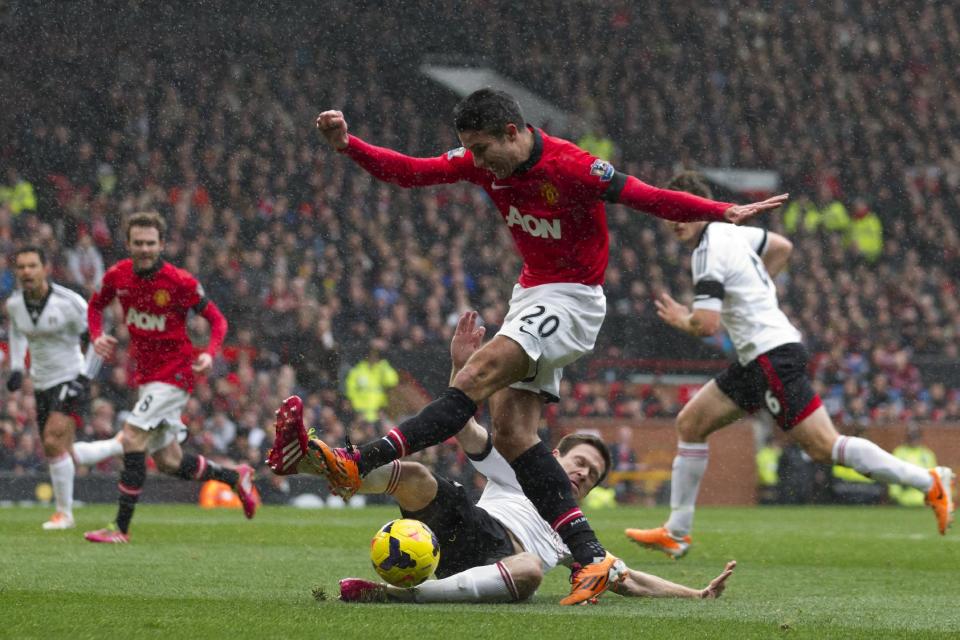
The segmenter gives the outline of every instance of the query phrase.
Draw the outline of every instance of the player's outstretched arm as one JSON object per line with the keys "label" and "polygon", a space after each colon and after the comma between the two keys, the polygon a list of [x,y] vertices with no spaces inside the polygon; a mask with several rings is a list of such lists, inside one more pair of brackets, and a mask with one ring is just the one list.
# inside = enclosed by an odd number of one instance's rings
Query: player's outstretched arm
{"label": "player's outstretched arm", "polygon": [[684,192],[658,188],[648,184],[632,176],[618,173],[623,181],[616,202],[667,220],[680,222],[709,221],[724,221],[736,224],[742,224],[758,214],[778,208],[787,200],[789,194],[782,194],[760,202],[742,205],[715,201]]}
{"label": "player's outstretched arm", "polygon": [[658,316],[671,326],[696,337],[704,337],[712,335],[720,328],[720,313],[707,309],[696,309],[692,311],[687,307],[677,302],[668,293],[662,293],[659,299],[655,300]]}
{"label": "player's outstretched arm", "polygon": [[[486,329],[482,326],[477,326],[478,313],[474,311],[468,311],[461,314],[451,342],[451,350],[452,368],[450,380],[452,382],[456,375],[463,367],[475,351],[480,348]],[[458,442],[467,454],[474,455],[482,454],[486,449],[489,436],[487,430],[474,419],[472,417],[456,436]]]}
{"label": "player's outstretched arm", "polygon": [[316,120],[316,126],[327,143],[335,150],[348,156],[369,173],[380,180],[408,188],[412,187],[454,183],[466,178],[467,172],[473,170],[472,162],[463,154],[447,154],[432,158],[419,158],[406,155],[387,148],[375,146],[349,134],[347,124],[342,112],[329,110],[321,113]]}
{"label": "player's outstretched arm", "polygon": [[630,597],[677,598],[700,599],[714,599],[720,597],[726,588],[726,582],[732,574],[736,566],[736,561],[729,561],[725,567],[724,571],[710,582],[706,588],[696,589],[675,583],[651,574],[629,569],[625,580],[611,587],[613,591],[621,595]]}
{"label": "player's outstretched arm", "polygon": [[789,197],[789,194],[781,194],[762,201],[743,205],[734,205],[728,208],[724,213],[724,219],[728,222],[739,225],[748,221],[759,214],[776,209],[783,205]]}

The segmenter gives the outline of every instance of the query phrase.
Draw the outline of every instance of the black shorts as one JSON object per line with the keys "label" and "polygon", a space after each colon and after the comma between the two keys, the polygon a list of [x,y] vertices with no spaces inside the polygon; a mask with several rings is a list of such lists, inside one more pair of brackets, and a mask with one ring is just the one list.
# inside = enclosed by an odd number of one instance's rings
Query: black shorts
{"label": "black shorts", "polygon": [[807,373],[808,355],[804,346],[798,343],[790,343],[775,348],[759,356],[745,366],[735,363],[714,379],[720,390],[742,409],[751,413],[765,407],[774,417],[781,428],[787,431],[803,420],[821,406],[821,400],[812,387]]}
{"label": "black shorts", "polygon": [[484,510],[478,507],[469,499],[463,486],[437,474],[437,494],[433,502],[420,511],[411,512],[400,509],[404,517],[420,520],[429,526],[438,539],[440,547],[440,559],[436,574],[437,578],[444,578],[475,567],[491,564],[516,553],[513,542],[503,525]]}
{"label": "black shorts", "polygon": [[61,400],[61,396],[67,383],[63,383],[47,389],[35,391],[38,430],[42,436],[47,421],[51,412],[58,412],[71,416],[78,425],[85,400],[82,396]]}

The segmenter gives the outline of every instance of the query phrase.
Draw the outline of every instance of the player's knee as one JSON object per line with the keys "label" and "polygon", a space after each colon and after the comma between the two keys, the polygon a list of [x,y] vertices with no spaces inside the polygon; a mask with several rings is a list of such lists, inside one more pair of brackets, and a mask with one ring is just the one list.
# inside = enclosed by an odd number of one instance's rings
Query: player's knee
{"label": "player's knee", "polygon": [[518,429],[510,429],[494,428],[493,441],[494,446],[507,460],[511,462],[540,441],[536,433],[530,434]]}
{"label": "player's knee", "polygon": [[430,470],[422,464],[418,462],[403,461],[401,465],[400,483],[405,486],[415,490],[419,493],[425,493],[432,487],[435,494],[436,481]]}
{"label": "player's knee", "polygon": [[822,464],[828,464],[832,463],[832,443],[825,440],[816,440],[804,446],[804,449],[807,454],[814,462]]}
{"label": "player's knee", "polygon": [[525,600],[533,596],[543,580],[543,572],[540,560],[532,553],[524,552],[503,560],[503,564],[507,568],[516,587],[519,600]]}
{"label": "player's knee", "polygon": [[701,442],[703,438],[700,420],[695,411],[690,410],[689,405],[681,410],[676,419],[675,423],[678,435],[681,441],[686,442]]}
{"label": "player's knee", "polygon": [[493,371],[492,366],[488,363],[482,360],[475,363],[472,359],[458,372],[453,381],[452,385],[459,389],[473,399],[479,394],[481,394],[483,389],[489,382],[492,377]]}
{"label": "player's knee", "polygon": [[62,455],[66,450],[63,442],[59,439],[48,434],[44,434],[43,447],[44,453],[47,458],[53,458]]}

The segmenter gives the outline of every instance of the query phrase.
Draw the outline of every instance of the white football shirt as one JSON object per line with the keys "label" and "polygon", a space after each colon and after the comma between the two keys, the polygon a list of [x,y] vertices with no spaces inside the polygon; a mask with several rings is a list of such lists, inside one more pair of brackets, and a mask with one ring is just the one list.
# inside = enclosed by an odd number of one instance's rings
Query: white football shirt
{"label": "white football shirt", "polygon": [[571,556],[569,550],[560,537],[541,517],[533,504],[525,495],[511,466],[495,448],[491,448],[490,453],[482,460],[470,460],[476,470],[487,478],[487,484],[477,505],[497,520],[517,538],[527,552],[533,553],[540,558],[544,572],[548,571],[561,563],[566,564]]}
{"label": "white football shirt", "polygon": [[706,309],[720,312],[722,324],[726,329],[735,348],[741,365],[746,365],[760,355],[782,345],[799,342],[802,336],[779,308],[774,282],[760,259],[766,247],[767,231],[761,228],[738,226],[726,223],[710,223],[705,226],[699,243],[694,251],[691,264],[695,288],[694,309]]}
{"label": "white football shirt", "polygon": [[79,337],[87,331],[87,304],[82,296],[63,286],[51,282],[49,295],[39,308],[39,314],[30,312],[21,290],[16,290],[8,299],[6,304],[9,323],[10,366],[12,371],[24,371],[26,353],[29,346],[31,360],[30,373],[35,389],[43,391],[76,378],[84,370],[84,359]]}

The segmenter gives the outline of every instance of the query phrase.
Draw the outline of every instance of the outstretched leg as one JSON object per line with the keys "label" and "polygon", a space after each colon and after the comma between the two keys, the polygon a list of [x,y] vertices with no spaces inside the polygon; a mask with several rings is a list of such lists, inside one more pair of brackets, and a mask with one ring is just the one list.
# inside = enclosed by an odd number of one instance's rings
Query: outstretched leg
{"label": "outstretched leg", "polygon": [[924,492],[927,504],[934,510],[939,533],[943,535],[952,523],[954,510],[953,493],[953,471],[947,467],[939,467],[929,470],[897,458],[874,443],[863,438],[839,435],[825,409],[820,407],[792,429],[790,433],[811,457],[820,463],[834,463],[849,467],[870,478],[888,484],[894,483],[909,486]]}

